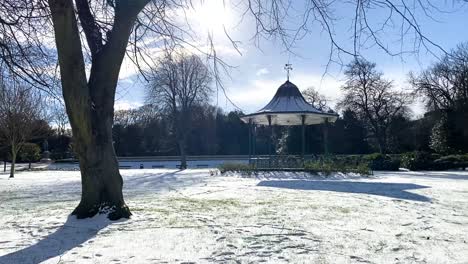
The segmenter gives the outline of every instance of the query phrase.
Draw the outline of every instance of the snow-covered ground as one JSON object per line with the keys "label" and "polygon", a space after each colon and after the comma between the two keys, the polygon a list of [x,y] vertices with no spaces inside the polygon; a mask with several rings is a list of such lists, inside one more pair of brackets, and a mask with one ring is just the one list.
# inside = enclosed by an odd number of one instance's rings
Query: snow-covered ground
{"label": "snow-covered ground", "polygon": [[0,263],[224,263],[468,263],[468,172],[380,172],[370,178],[337,176],[326,178],[290,173],[274,173],[252,178],[245,178],[234,175],[224,177],[212,174],[208,169],[179,171],[163,169],[140,170],[123,170],[125,198],[134,215],[130,220],[110,222],[103,215],[86,220],[78,220],[68,216],[80,199],[80,177],[78,171],[51,171],[19,172],[15,179],[8,179],[8,174],[0,172]]}

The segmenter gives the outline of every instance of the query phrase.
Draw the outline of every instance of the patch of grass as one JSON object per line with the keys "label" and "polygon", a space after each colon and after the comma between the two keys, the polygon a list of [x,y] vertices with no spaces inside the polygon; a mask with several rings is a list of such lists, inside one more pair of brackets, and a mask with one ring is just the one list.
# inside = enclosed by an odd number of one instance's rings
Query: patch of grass
{"label": "patch of grass", "polygon": [[163,208],[149,207],[131,207],[131,210],[135,212],[139,212],[137,211],[144,212],[155,213],[159,214],[168,215],[172,212],[171,211]]}
{"label": "patch of grass", "polygon": [[255,173],[255,171],[254,167],[248,164],[236,163],[222,163],[218,168],[221,174],[224,174],[228,172],[235,172],[248,175],[250,176],[251,174]]}
{"label": "patch of grass", "polygon": [[233,199],[201,199],[180,197],[170,199],[170,203],[175,203],[179,207],[190,211],[194,210],[201,211],[199,210],[209,211],[215,209],[233,207],[239,207],[241,203],[237,200]]}
{"label": "patch of grass", "polygon": [[182,220],[177,217],[172,217],[168,219],[168,224],[169,226],[173,226],[177,224],[180,224],[180,220]]}
{"label": "patch of grass", "polygon": [[299,209],[314,210],[320,209],[320,207],[316,204],[305,204],[304,206],[300,206]]}
{"label": "patch of grass", "polygon": [[335,209],[335,210],[345,214],[347,214],[351,212],[351,209],[343,207],[338,206],[338,207],[333,208]]}
{"label": "patch of grass", "polygon": [[263,200],[259,201],[256,201],[255,204],[258,205],[269,205],[273,204],[273,201],[271,200]]}

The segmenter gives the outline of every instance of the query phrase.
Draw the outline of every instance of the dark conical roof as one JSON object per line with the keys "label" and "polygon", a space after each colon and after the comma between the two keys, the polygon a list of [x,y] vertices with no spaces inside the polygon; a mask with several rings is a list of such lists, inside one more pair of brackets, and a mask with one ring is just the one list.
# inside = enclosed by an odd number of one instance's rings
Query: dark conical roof
{"label": "dark conical roof", "polygon": [[306,124],[322,123],[325,117],[334,122],[336,120],[337,114],[322,111],[314,107],[305,100],[297,86],[288,80],[280,86],[271,101],[264,107],[258,111],[244,116],[242,120],[247,123],[249,119],[258,124],[268,124],[268,116],[273,119],[273,124],[294,125],[301,124],[301,116],[306,116]]}
{"label": "dark conical roof", "polygon": [[297,86],[288,80],[283,84],[279,87],[276,93],[270,102],[264,107],[257,112],[270,112],[275,113],[286,112],[290,113],[291,112],[319,113],[323,112],[314,107],[306,101],[299,90]]}
{"label": "dark conical roof", "polygon": [[274,97],[279,97],[286,96],[284,97],[291,96],[298,97],[302,97],[302,95],[299,90],[297,86],[288,80],[279,87]]}

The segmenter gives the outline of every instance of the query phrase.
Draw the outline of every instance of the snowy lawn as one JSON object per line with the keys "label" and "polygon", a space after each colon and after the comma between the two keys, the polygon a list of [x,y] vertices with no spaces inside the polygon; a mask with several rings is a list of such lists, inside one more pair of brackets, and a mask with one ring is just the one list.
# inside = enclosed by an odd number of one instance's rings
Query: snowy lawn
{"label": "snowy lawn", "polygon": [[130,220],[110,222],[103,215],[86,220],[77,220],[68,215],[78,203],[80,196],[80,177],[78,171],[54,171],[20,172],[15,179],[8,179],[8,174],[0,173],[0,263],[224,263],[411,263],[468,263],[468,172],[418,172],[378,173],[371,178],[339,177],[322,178],[290,173],[275,173],[252,178],[211,176],[209,170],[155,170],[123,170],[125,198],[134,215]]}

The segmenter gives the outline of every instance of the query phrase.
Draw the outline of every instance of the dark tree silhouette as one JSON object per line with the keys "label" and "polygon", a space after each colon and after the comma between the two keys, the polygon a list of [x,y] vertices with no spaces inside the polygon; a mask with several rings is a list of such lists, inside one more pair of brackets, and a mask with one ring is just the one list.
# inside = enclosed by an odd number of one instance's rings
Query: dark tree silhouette
{"label": "dark tree silhouette", "polygon": [[388,150],[388,130],[394,118],[407,112],[407,106],[411,97],[406,93],[394,91],[392,82],[384,79],[382,74],[375,69],[375,64],[362,59],[355,59],[352,63],[348,64],[345,73],[347,79],[345,84],[342,88],[345,93],[343,98],[339,103],[340,108],[345,109],[350,109],[358,114],[361,119],[365,121],[377,142],[381,153],[386,153]]}
{"label": "dark tree silhouette", "polygon": [[39,135],[40,131],[40,127],[38,121],[41,117],[41,98],[35,91],[19,83],[15,80],[8,81],[2,78],[0,81],[0,142],[4,142],[6,146],[9,146],[11,158],[10,178],[13,178],[15,173],[15,165],[18,154],[24,144],[28,141]]}
{"label": "dark tree silhouette", "polygon": [[150,83],[147,87],[147,101],[152,104],[158,104],[171,116],[173,131],[176,137],[181,159],[180,169],[187,169],[186,155],[187,157],[187,138],[192,128],[192,112],[196,105],[202,105],[208,103],[212,90],[211,86],[212,78],[209,70],[197,55],[179,54],[172,52],[166,54],[161,60],[158,65],[153,71]]}
{"label": "dark tree silhouette", "polygon": [[328,106],[328,101],[326,97],[321,94],[313,87],[308,87],[310,88],[305,89],[302,93],[306,101],[316,108],[320,110],[327,110]]}
{"label": "dark tree silhouette", "polygon": [[462,43],[456,49],[452,51],[430,67],[419,74],[410,74],[410,82],[418,95],[422,95],[425,100],[428,110],[436,112],[440,116],[438,121],[432,129],[431,142],[432,149],[441,153],[447,153],[455,150],[464,151],[468,151],[468,145],[465,140],[468,136],[468,43]]}

